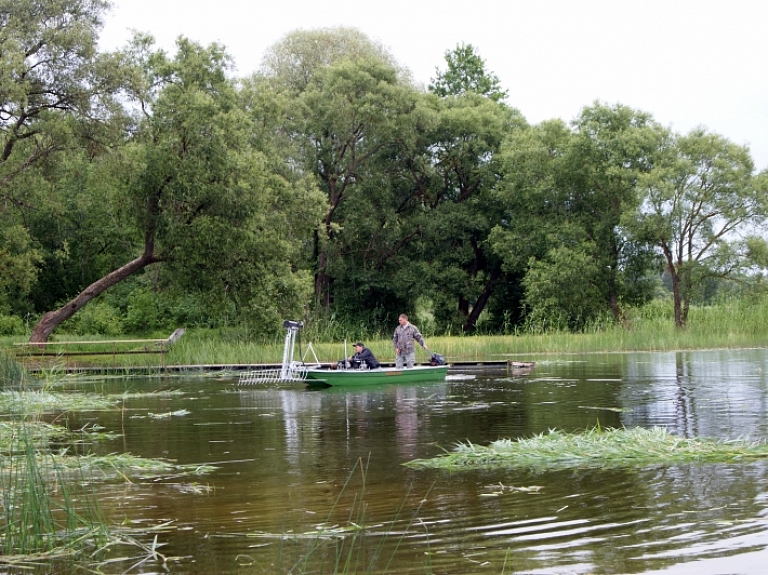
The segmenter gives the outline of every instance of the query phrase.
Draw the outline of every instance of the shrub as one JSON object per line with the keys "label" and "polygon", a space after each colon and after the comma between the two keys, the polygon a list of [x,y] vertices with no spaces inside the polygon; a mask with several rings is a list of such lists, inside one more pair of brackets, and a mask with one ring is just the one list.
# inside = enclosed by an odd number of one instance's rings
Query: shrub
{"label": "shrub", "polygon": [[119,311],[104,301],[93,301],[89,305],[85,306],[74,315],[71,320],[62,326],[67,332],[79,335],[90,335],[99,334],[109,336],[118,336],[124,333],[123,324]]}
{"label": "shrub", "polygon": [[18,335],[22,335],[25,333],[24,324],[21,318],[14,316],[8,316],[0,315],[0,336]]}

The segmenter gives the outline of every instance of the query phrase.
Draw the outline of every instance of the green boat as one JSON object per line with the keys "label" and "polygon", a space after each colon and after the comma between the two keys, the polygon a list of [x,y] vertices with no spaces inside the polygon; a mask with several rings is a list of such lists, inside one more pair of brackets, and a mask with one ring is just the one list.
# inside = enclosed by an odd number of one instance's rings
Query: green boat
{"label": "green boat", "polygon": [[[294,356],[297,334],[304,325],[299,321],[286,320],[283,326],[286,330],[282,364],[279,368],[268,367],[241,373],[239,380],[239,385],[256,384],[271,384],[303,382],[310,386],[363,386],[396,383],[414,383],[444,381],[449,367],[441,356],[433,353],[433,363],[400,369],[391,367],[373,369],[344,367],[345,361],[334,364],[324,364],[319,362],[315,355],[315,363],[294,360]],[[308,349],[314,356],[314,350],[310,342]]]}
{"label": "green boat", "polygon": [[322,367],[307,367],[302,373],[304,381],[311,386],[363,386],[400,383],[415,383],[439,381],[445,380],[449,365],[430,366],[415,366],[411,368],[398,369],[393,367],[374,369],[348,369],[320,366]]}

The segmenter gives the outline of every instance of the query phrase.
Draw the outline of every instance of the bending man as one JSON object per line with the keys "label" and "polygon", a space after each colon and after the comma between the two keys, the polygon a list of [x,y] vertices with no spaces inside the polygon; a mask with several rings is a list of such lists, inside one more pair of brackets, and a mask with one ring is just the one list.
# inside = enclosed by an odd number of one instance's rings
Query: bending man
{"label": "bending man", "polygon": [[424,350],[428,350],[424,340],[417,327],[409,323],[407,314],[401,314],[398,319],[399,325],[395,330],[393,340],[396,356],[395,361],[397,369],[402,369],[404,363],[410,368],[414,366],[415,362],[415,352],[414,339],[422,346]]}
{"label": "bending man", "polygon": [[364,365],[371,370],[382,367],[370,349],[366,348],[363,343],[358,342],[354,344],[355,354],[348,359],[352,363],[353,367],[360,367]]}

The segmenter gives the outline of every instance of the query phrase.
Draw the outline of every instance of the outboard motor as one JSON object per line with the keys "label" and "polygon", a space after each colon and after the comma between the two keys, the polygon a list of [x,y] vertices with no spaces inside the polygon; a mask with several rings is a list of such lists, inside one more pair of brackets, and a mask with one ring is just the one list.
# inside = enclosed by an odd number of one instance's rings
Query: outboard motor
{"label": "outboard motor", "polygon": [[430,362],[429,362],[431,366],[439,366],[446,365],[446,361],[444,356],[436,353],[433,353],[431,356]]}

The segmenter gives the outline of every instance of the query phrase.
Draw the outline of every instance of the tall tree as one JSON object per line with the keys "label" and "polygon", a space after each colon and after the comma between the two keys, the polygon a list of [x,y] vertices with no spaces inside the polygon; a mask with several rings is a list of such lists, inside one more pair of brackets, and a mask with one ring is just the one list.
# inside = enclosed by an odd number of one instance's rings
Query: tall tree
{"label": "tall tree", "polygon": [[321,225],[317,228],[311,257],[315,276],[315,305],[328,312],[334,299],[332,291],[334,268],[341,269],[345,266],[338,259],[344,257],[339,233],[345,224],[345,205],[353,206],[363,198],[362,183],[379,179],[371,173],[382,169],[378,159],[390,153],[401,135],[399,126],[406,113],[413,110],[415,98],[407,71],[399,68],[390,54],[355,29],[334,28],[292,32],[267,51],[262,68],[262,79],[273,87],[276,104],[285,106],[277,114],[283,114],[282,138],[295,149],[289,160],[293,169],[305,175],[312,175],[326,196],[326,212]]}
{"label": "tall tree", "polygon": [[462,44],[444,54],[448,70],[439,71],[428,88],[438,99],[428,100],[435,110],[434,128],[426,134],[424,167],[413,173],[417,186],[426,190],[433,212],[426,222],[424,240],[429,250],[428,256],[434,265],[430,267],[437,289],[433,291],[438,315],[445,325],[458,320],[464,331],[473,331],[495,288],[504,276],[500,259],[496,257],[487,241],[490,230],[502,220],[499,206],[494,200],[493,192],[501,177],[498,155],[505,137],[526,124],[520,112],[501,103],[506,96],[496,75],[486,69],[485,63],[472,45]]}
{"label": "tall tree", "polygon": [[171,60],[160,52],[146,52],[147,86],[156,86],[139,108],[147,113],[135,142],[124,150],[131,167],[125,189],[129,215],[125,222],[133,231],[141,250],[138,256],[86,287],[63,307],[45,314],[33,331],[30,341],[41,342],[61,323],[103,291],[152,264],[163,263],[162,269],[173,278],[175,285],[210,295],[223,294],[238,300],[241,309],[270,311],[277,316],[280,306],[289,307],[304,297],[302,276],[290,269],[294,242],[281,231],[283,211],[299,207],[298,214],[310,212],[310,205],[318,199],[311,190],[295,190],[283,179],[271,172],[263,155],[248,145],[252,128],[247,115],[239,106],[238,93],[226,74],[229,58],[220,46],[203,47],[180,38],[176,56]]}
{"label": "tall tree", "polygon": [[675,326],[686,326],[691,299],[707,278],[728,278],[742,272],[748,264],[753,239],[768,217],[768,189],[764,175],[756,178],[752,159],[746,147],[736,145],[719,135],[697,129],[684,136],[672,136],[665,149],[666,155],[650,172],[643,175],[640,181],[643,192],[643,203],[625,219],[628,227],[641,239],[649,242],[661,251],[672,283]]}
{"label": "tall tree", "polygon": [[309,85],[317,72],[342,60],[352,59],[363,60],[376,60],[396,70],[404,82],[408,83],[410,75],[406,69],[400,68],[391,54],[379,43],[372,40],[356,28],[338,26],[336,27],[292,31],[267,49],[261,64],[260,74],[272,80],[279,86],[294,95],[302,93]]}
{"label": "tall tree", "polygon": [[[630,240],[621,225],[622,214],[638,205],[638,178],[653,167],[654,157],[666,132],[647,115],[621,105],[613,107],[596,104],[585,109],[569,128],[561,122],[547,122],[508,140],[504,151],[505,178],[500,187],[500,195],[508,210],[505,220],[492,234],[493,247],[504,259],[506,268],[525,270],[526,302],[528,318],[538,324],[577,329],[608,310],[618,322],[624,322],[623,303],[639,303],[648,296],[647,283],[635,281],[655,263],[649,252]],[[575,282],[581,289],[571,289]]]}
{"label": "tall tree", "polygon": [[625,323],[625,318],[621,307],[624,284],[622,277],[627,264],[626,257],[643,253],[630,243],[620,225],[622,215],[637,206],[639,199],[637,183],[640,176],[652,169],[667,132],[649,114],[621,105],[611,107],[597,103],[585,109],[573,123],[575,136],[571,150],[571,169],[575,179],[573,187],[573,216],[577,218],[594,246],[593,256],[595,260],[601,298],[608,306],[617,322]]}
{"label": "tall tree", "polygon": [[504,277],[500,259],[494,254],[488,241],[490,230],[502,221],[503,211],[493,194],[502,176],[498,155],[505,137],[527,125],[518,110],[473,93],[432,100],[436,121],[426,135],[428,145],[423,169],[412,172],[416,189],[422,189],[431,211],[423,226],[424,254],[432,264],[427,276],[433,280],[433,292],[438,314],[442,324],[459,322],[465,332],[473,331],[495,288]]}
{"label": "tall tree", "polygon": [[127,68],[119,54],[98,53],[96,47],[103,16],[109,5],[105,0],[0,0],[0,206],[0,226],[7,230],[0,236],[0,253],[4,254],[4,269],[13,271],[4,282],[10,298],[0,298],[16,302],[13,306],[18,313],[33,312],[18,296],[27,296],[34,287],[45,253],[30,227],[36,215],[53,207],[58,198],[51,192],[41,171],[50,171],[57,161],[56,155],[80,148],[93,158],[104,146],[113,143],[125,120],[114,97],[128,81]]}

